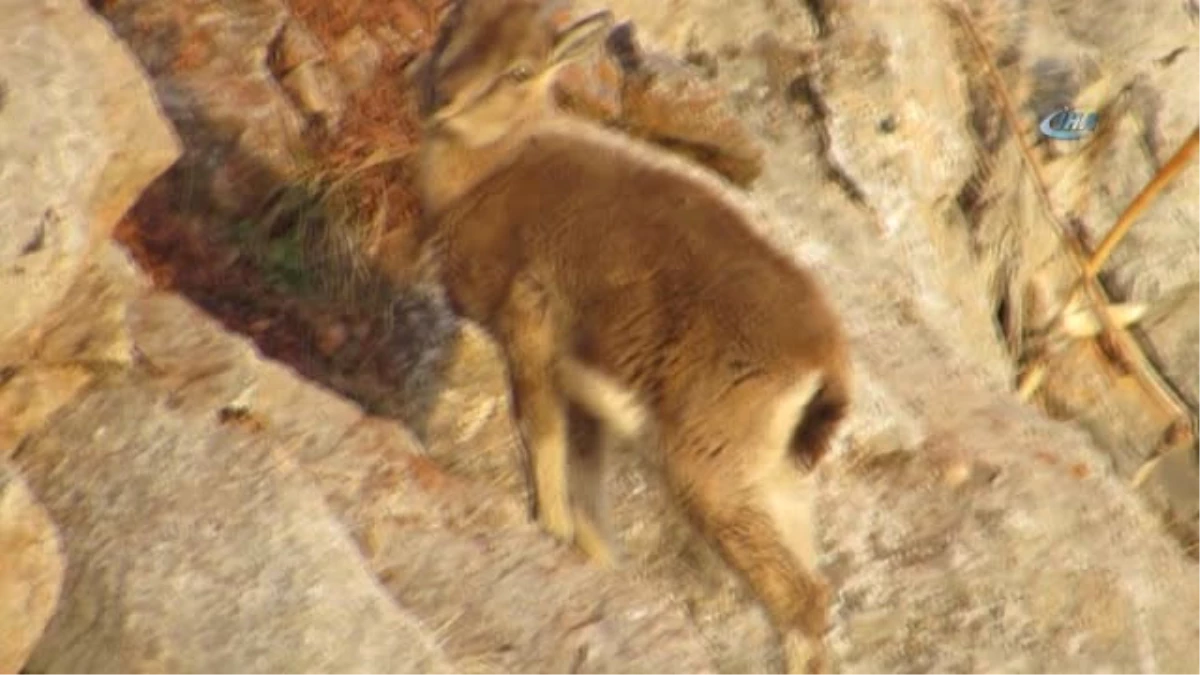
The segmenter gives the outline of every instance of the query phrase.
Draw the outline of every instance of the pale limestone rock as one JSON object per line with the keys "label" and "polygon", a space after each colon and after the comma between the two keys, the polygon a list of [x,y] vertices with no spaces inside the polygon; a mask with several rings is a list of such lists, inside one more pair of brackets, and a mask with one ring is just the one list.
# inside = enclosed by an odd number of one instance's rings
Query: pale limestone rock
{"label": "pale limestone rock", "polygon": [[115,224],[148,184],[170,166],[179,154],[179,142],[159,108],[138,64],[109,28],[79,0],[2,1],[0,7],[0,183],[17,189],[0,190],[0,213],[4,213],[5,225],[0,231],[0,307],[4,307],[4,320],[0,322],[0,366],[19,361],[31,352],[25,338],[63,298],[85,266],[94,243],[107,239]]}
{"label": "pale limestone rock", "polygon": [[223,423],[213,408],[206,413],[176,405],[168,391],[158,390],[135,378],[124,384],[94,389],[57,417],[55,425],[28,440],[15,460],[60,526],[69,565],[59,610],[28,663],[34,671],[141,672],[195,671],[286,672],[427,672],[447,670],[427,628],[401,610],[378,584],[351,541],[304,476],[294,469],[280,444]]}
{"label": "pale limestone rock", "polygon": [[58,533],[49,516],[30,491],[29,487],[9,463],[0,463],[0,627],[0,672],[15,673],[22,668],[55,611],[61,590],[65,563]]}

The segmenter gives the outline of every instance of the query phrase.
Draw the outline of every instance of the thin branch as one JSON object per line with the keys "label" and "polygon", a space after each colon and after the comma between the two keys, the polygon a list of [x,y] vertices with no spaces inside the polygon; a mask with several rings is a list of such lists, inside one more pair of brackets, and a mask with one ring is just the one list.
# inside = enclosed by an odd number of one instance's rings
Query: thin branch
{"label": "thin branch", "polygon": [[1103,266],[1117,245],[1129,231],[1136,219],[1177,175],[1182,172],[1189,162],[1195,157],[1200,146],[1200,126],[1192,133],[1176,153],[1141,191],[1121,215],[1089,259],[1084,271],[1087,276],[1094,277]]}

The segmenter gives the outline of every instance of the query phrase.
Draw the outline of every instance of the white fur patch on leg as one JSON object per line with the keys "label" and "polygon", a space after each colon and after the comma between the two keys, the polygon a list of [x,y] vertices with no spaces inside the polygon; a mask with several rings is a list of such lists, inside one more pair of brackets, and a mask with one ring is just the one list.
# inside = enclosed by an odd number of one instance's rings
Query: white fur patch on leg
{"label": "white fur patch on leg", "polygon": [[813,512],[815,493],[814,479],[811,475],[805,476],[793,471],[782,471],[763,482],[763,501],[777,531],[786,547],[797,557],[804,567],[810,570],[816,570],[818,565],[817,534],[814,529]]}
{"label": "white fur patch on leg", "polygon": [[825,661],[825,650],[819,639],[802,635],[797,632],[791,632],[783,636],[783,649],[786,672],[790,674],[806,674],[823,672],[826,666]]}
{"label": "white fur patch on leg", "polygon": [[586,409],[605,424],[613,433],[624,439],[631,439],[637,436],[645,426],[648,414],[645,408],[637,398],[636,394],[600,371],[568,356],[561,361],[558,369],[559,385],[567,398]]}

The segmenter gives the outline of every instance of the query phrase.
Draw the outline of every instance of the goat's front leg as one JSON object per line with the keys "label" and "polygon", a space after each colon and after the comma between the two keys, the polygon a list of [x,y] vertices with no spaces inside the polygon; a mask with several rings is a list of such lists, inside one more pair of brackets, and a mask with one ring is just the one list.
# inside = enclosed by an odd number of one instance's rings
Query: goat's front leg
{"label": "goat's front leg", "polygon": [[542,528],[566,543],[573,541],[575,528],[571,513],[567,467],[568,447],[567,406],[557,387],[555,370],[560,351],[560,328],[552,300],[542,287],[532,279],[520,278],[513,283],[498,321],[499,335],[507,357],[514,412],[531,462],[537,518]]}

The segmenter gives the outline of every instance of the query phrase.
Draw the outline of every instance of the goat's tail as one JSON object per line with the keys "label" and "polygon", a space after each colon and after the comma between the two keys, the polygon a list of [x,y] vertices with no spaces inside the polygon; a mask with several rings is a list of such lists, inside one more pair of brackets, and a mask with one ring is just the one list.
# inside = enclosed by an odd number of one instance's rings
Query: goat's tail
{"label": "goat's tail", "polygon": [[848,410],[849,398],[845,382],[835,371],[811,372],[792,389],[790,397],[794,402],[790,416],[794,423],[790,430],[790,437],[787,442],[789,452],[802,469],[812,470],[829,449],[829,443]]}

